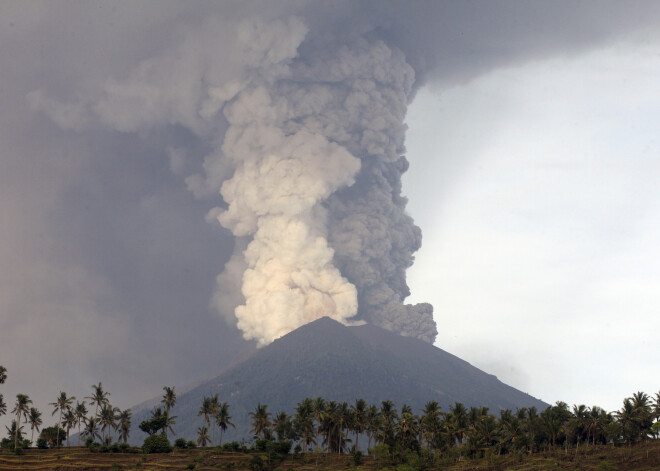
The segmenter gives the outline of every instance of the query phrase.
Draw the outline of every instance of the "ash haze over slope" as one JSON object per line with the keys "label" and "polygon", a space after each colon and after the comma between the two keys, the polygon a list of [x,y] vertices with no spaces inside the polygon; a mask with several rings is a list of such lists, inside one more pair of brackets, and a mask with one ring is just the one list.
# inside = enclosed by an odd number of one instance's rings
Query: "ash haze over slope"
{"label": "ash haze over slope", "polygon": [[[658,5],[644,2],[370,2],[132,2],[1,2],[0,7],[0,197],[0,362],[10,370],[4,398],[25,391],[43,408],[61,388],[82,398],[100,380],[123,408],[159,393],[163,384],[178,384],[213,374],[238,354],[266,343],[308,321],[326,315],[348,324],[366,322],[431,342],[439,330],[452,330],[452,311],[436,304],[436,321],[428,303],[405,305],[409,292],[404,275],[421,243],[421,232],[406,213],[401,178],[408,166],[404,146],[406,109],[421,89],[450,90],[497,70],[547,58],[575,56],[636,35],[650,41],[658,27]],[[442,161],[442,156],[418,154],[418,161]],[[442,167],[432,180],[445,183]],[[528,391],[547,400],[542,391]]]}

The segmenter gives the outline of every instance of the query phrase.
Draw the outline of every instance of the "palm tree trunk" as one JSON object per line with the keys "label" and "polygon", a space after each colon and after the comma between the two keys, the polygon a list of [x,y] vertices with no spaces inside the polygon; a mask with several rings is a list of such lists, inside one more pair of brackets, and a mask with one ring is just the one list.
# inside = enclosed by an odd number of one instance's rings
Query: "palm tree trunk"
{"label": "palm tree trunk", "polygon": [[59,431],[61,422],[62,410],[60,407],[60,412],[59,416],[57,432],[56,441],[58,447],[60,446],[59,441]]}

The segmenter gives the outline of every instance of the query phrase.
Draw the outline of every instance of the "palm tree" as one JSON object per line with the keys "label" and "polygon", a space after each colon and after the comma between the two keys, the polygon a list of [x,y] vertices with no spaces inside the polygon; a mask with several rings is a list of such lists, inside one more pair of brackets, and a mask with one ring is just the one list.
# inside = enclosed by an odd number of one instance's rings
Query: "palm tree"
{"label": "palm tree", "polygon": [[197,432],[198,436],[197,443],[199,446],[206,447],[209,440],[208,432],[208,428],[205,426],[198,428]]}
{"label": "palm tree", "polygon": [[90,417],[85,423],[85,427],[82,432],[82,435],[86,437],[90,437],[94,440],[97,439],[102,440],[101,435],[98,430],[99,420],[94,417]]}
{"label": "palm tree", "polygon": [[161,401],[164,405],[166,414],[169,414],[170,410],[176,405],[177,401],[177,397],[175,391],[175,387],[168,387],[166,386],[162,388],[165,392]]}
{"label": "palm tree", "polygon": [[[168,387],[166,386],[162,388],[165,392],[161,401],[165,407],[165,413],[166,417],[170,418],[170,410],[175,406],[177,402],[175,390],[175,387]],[[172,419],[171,423],[168,419],[168,422],[163,429],[163,433],[167,436],[167,432],[168,428],[174,433],[170,425],[175,423]],[[173,419],[177,417],[172,417]]]}
{"label": "palm tree", "polygon": [[32,406],[29,413],[28,420],[32,432],[31,437],[31,442],[33,442],[33,437],[35,428],[39,433],[39,428],[42,424],[42,418],[41,420],[42,413]]}
{"label": "palm tree", "polygon": [[450,406],[452,438],[457,442],[459,446],[462,445],[464,439],[467,433],[468,421],[467,410],[463,404],[457,401],[454,406]]}
{"label": "palm tree", "polygon": [[653,419],[656,421],[660,421],[660,390],[659,392],[655,394],[655,401],[653,404]]}
{"label": "palm tree", "polygon": [[587,444],[589,444],[590,438],[593,445],[595,445],[597,431],[601,409],[597,406],[593,406],[592,408],[587,410],[586,416],[584,422],[585,428],[587,435]]}
{"label": "palm tree", "polygon": [[324,437],[325,449],[327,455],[333,447],[335,441],[333,435],[336,431],[336,420],[338,405],[336,401],[330,400],[332,401],[327,402],[322,417],[320,427],[322,433]]}
{"label": "palm tree", "polygon": [[398,436],[405,446],[408,446],[410,440],[416,436],[418,425],[418,419],[412,412],[411,408],[406,405],[402,405],[401,414],[399,419],[395,426],[395,430]]}
{"label": "palm tree", "polygon": [[267,405],[263,405],[259,402],[254,411],[249,413],[249,416],[253,419],[251,432],[252,432],[261,439],[264,435],[269,429],[272,424],[270,418],[270,414],[267,410]]}
{"label": "palm tree", "polygon": [[636,440],[639,435],[639,432],[636,424],[635,409],[633,402],[631,398],[626,398],[623,403],[623,407],[620,411],[616,412],[617,419],[621,425],[624,439],[631,445]]}
{"label": "palm tree", "polygon": [[564,402],[558,401],[555,406],[549,407],[543,411],[540,415],[541,420],[547,434],[550,438],[550,444],[554,447],[556,444],[558,436],[564,428],[564,424],[568,421],[571,415],[567,404]]}
{"label": "palm tree", "polygon": [[313,403],[313,418],[316,423],[316,435],[315,442],[318,446],[318,440],[322,421],[325,413],[326,405],[325,400],[321,397],[317,397]]}
{"label": "palm tree", "polygon": [[20,425],[20,420],[21,416],[25,417],[27,421],[29,414],[29,404],[32,404],[32,400],[30,400],[28,395],[18,393],[16,397],[16,401],[14,409],[13,408],[12,413],[16,414],[15,442],[14,446],[17,447],[18,441],[18,435],[21,428]]}
{"label": "palm tree", "polygon": [[[75,399],[75,397],[67,397],[66,393],[60,390],[60,395],[54,403],[50,403],[54,408],[52,415],[59,411],[59,416],[57,430],[57,439],[59,440],[59,431],[61,424],[62,414],[68,410]],[[61,446],[58,441],[57,446]]]}
{"label": "palm tree", "polygon": [[6,429],[9,437],[14,436],[16,436],[15,441],[16,444],[19,440],[23,441],[23,426],[17,427],[17,424],[15,419],[11,421],[11,426],[9,427],[5,426]]}
{"label": "palm tree", "polygon": [[308,416],[306,417],[299,417],[300,421],[295,422],[296,432],[299,437],[301,444],[302,442],[303,453],[306,453],[309,445],[316,445],[315,436],[315,430],[313,420]]}
{"label": "palm tree", "polygon": [[301,444],[302,442],[303,453],[306,453],[308,446],[313,443],[316,444],[315,440],[314,419],[313,417],[314,411],[313,399],[307,398],[296,405],[296,413],[294,417],[294,426],[297,434],[300,438]]}
{"label": "palm tree", "polygon": [[227,402],[222,402],[219,406],[216,414],[215,415],[215,420],[220,429],[220,445],[222,445],[223,433],[227,430],[228,426],[235,427],[235,426],[231,421],[231,417],[229,414],[229,406]]}
{"label": "palm tree", "polygon": [[67,447],[69,446],[69,436],[71,428],[75,427],[77,420],[75,413],[73,409],[69,408],[64,414],[64,420],[63,424],[66,429],[66,433]]}
{"label": "palm tree", "polygon": [[110,393],[103,391],[102,383],[100,381],[98,385],[91,385],[94,391],[92,395],[85,399],[90,399],[90,403],[93,405],[96,404],[96,408],[94,416],[98,418],[98,411],[99,407],[105,404],[110,403],[108,397]]}
{"label": "palm tree", "polygon": [[581,404],[582,405],[573,405],[573,419],[577,442],[577,446],[579,447],[579,443],[583,442],[586,436],[588,442],[588,437],[586,434],[588,414],[588,410],[585,405]]}
{"label": "palm tree", "polygon": [[[5,402],[2,394],[0,394],[0,416],[4,415],[6,414],[7,406]],[[1,365],[0,366],[0,384],[4,384],[5,381],[7,377],[6,371],[7,371],[5,367]]]}
{"label": "palm tree", "polygon": [[208,397],[203,397],[202,405],[199,410],[197,416],[204,416],[204,421],[206,425],[206,430],[208,433],[208,428],[210,425],[210,417],[212,416],[213,412],[212,398]]}
{"label": "palm tree", "polygon": [[354,405],[350,407],[353,413],[354,420],[353,429],[355,433],[355,445],[356,449],[359,449],[358,439],[359,441],[359,435],[365,431],[366,425],[367,402],[363,399],[357,399]]}
{"label": "palm tree", "polygon": [[385,419],[379,410],[372,425],[371,426],[374,443],[374,445],[385,443],[386,439],[386,424]]}
{"label": "palm tree", "polygon": [[80,445],[81,430],[80,429],[81,422],[84,423],[86,419],[86,416],[88,412],[86,406],[85,401],[81,402],[77,402],[74,411],[76,419],[76,423],[78,428],[78,445]]}
{"label": "palm tree", "polygon": [[499,423],[500,429],[500,454],[504,448],[504,452],[507,452],[517,444],[516,442],[521,432],[520,427],[520,421],[508,408],[500,411],[500,419]]}
{"label": "palm tree", "polygon": [[381,407],[380,414],[383,418],[383,437],[385,441],[390,441],[393,437],[393,428],[394,422],[397,417],[397,412],[394,407],[394,403],[390,400],[381,401]]}
{"label": "palm tree", "polygon": [[592,436],[592,441],[595,446],[596,440],[603,444],[607,444],[607,428],[613,419],[612,415],[601,408],[597,406],[593,406],[590,411],[589,418],[589,430]]}
{"label": "palm tree", "polygon": [[374,437],[378,427],[378,419],[380,416],[377,406],[372,404],[367,408],[365,416],[365,430],[367,434],[368,442],[367,449],[371,449],[371,442]]}
{"label": "palm tree", "polygon": [[639,431],[639,438],[643,440],[647,439],[653,422],[653,412],[649,396],[640,391],[633,394],[632,399],[634,411],[634,420]]}
{"label": "palm tree", "polygon": [[177,416],[170,416],[166,414],[165,413],[164,418],[165,418],[163,426],[163,434],[167,436],[167,432],[168,430],[173,434],[171,435],[175,435],[175,431],[173,429],[172,425],[176,424],[175,418],[176,420]]}
{"label": "palm tree", "polygon": [[216,392],[216,394],[210,398],[210,410],[211,412],[210,417],[214,420],[211,429],[211,433],[212,437],[211,440],[211,444],[215,444],[215,428],[216,426],[215,419],[219,406],[219,396]]}
{"label": "palm tree", "polygon": [[[425,404],[424,408],[422,411],[423,415],[420,421],[420,436],[426,439],[427,444],[429,451],[431,448],[431,444],[436,442],[439,429],[439,420],[441,409],[437,401],[430,401]],[[422,443],[422,439],[420,439],[420,447]]]}
{"label": "palm tree", "polygon": [[336,413],[336,428],[338,433],[337,450],[338,454],[342,453],[345,447],[345,442],[343,433],[344,429],[350,423],[351,419],[351,415],[349,405],[345,402],[341,402],[343,403],[339,404]]}
{"label": "palm tree", "polygon": [[286,438],[291,428],[291,420],[286,412],[281,411],[276,414],[273,423],[273,427],[274,431],[277,435],[277,440],[282,441]]}
{"label": "palm tree", "polygon": [[120,412],[117,417],[118,421],[119,439],[125,443],[127,443],[130,431],[132,413],[130,409],[125,410]]}
{"label": "palm tree", "polygon": [[474,452],[478,452],[482,454],[489,448],[493,448],[500,439],[500,434],[495,416],[487,413],[481,415],[472,428],[470,441]]}
{"label": "palm tree", "polygon": [[117,414],[119,411],[119,409],[108,404],[104,404],[101,409],[99,417],[99,422],[102,426],[103,439],[106,443],[110,437],[109,435],[106,437],[105,431],[109,429],[116,429]]}
{"label": "palm tree", "polygon": [[525,421],[525,426],[526,430],[529,440],[529,453],[533,452],[536,448],[538,435],[539,430],[540,420],[536,407],[532,406],[533,407],[526,408]]}

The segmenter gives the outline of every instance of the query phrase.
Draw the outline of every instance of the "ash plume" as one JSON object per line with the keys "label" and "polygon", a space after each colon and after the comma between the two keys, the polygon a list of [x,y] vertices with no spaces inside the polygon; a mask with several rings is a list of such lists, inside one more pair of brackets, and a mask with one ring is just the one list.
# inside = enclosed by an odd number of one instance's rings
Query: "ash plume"
{"label": "ash plume", "polygon": [[[265,344],[305,323],[326,315],[342,322],[366,321],[400,333],[433,342],[436,332],[430,305],[404,306],[401,301],[409,294],[404,270],[412,264],[412,253],[420,247],[421,233],[404,210],[406,201],[401,195],[401,176],[408,166],[403,154],[405,112],[415,75],[400,51],[389,47],[382,41],[359,40],[302,56],[292,47],[278,59],[256,66],[223,111],[229,124],[222,147],[224,157],[231,159],[236,169],[232,177],[222,183],[220,193],[229,207],[212,211],[219,222],[236,236],[252,238],[242,253],[245,267],[242,277],[243,303],[235,309],[237,324],[247,338]],[[242,26],[259,35],[267,35],[275,45],[303,43],[303,25],[295,18],[286,28],[277,23]]]}
{"label": "ash plume", "polygon": [[[104,125],[122,132],[139,132],[169,125],[184,126],[213,149],[204,159],[204,173],[187,176],[187,186],[198,198],[221,195],[222,203],[208,213],[208,219],[219,223],[236,237],[235,251],[218,278],[212,305],[241,329],[245,338],[264,345],[306,323],[326,315],[345,324],[369,322],[398,333],[433,342],[437,333],[430,304],[404,305],[409,292],[404,275],[421,243],[421,231],[405,212],[406,200],[401,193],[401,177],[409,165],[404,157],[405,115],[416,78],[402,51],[371,34],[351,34],[341,38],[314,37],[303,18],[288,15],[282,19],[250,19],[237,22],[229,34],[226,24],[210,18],[196,32],[189,32],[179,46],[141,63],[126,77],[107,80],[101,97],[78,103],[59,103],[37,90],[28,96],[34,108],[42,109],[63,127],[79,130],[94,116]],[[185,151],[168,149],[173,169],[185,169]]]}

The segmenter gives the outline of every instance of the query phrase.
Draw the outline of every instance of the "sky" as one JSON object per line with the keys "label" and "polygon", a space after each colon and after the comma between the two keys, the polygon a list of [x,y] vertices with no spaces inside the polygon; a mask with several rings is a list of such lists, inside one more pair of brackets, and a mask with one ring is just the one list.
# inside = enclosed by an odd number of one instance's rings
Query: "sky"
{"label": "sky", "polygon": [[[182,385],[211,376],[255,347],[212,306],[217,276],[235,251],[232,232],[208,221],[207,214],[221,197],[191,192],[189,176],[204,174],[205,157],[217,149],[216,134],[188,108],[198,70],[230,82],[241,58],[232,48],[235,20],[260,16],[268,20],[298,16],[310,31],[308,49],[343,33],[375,35],[402,51],[416,74],[415,96],[408,110],[405,142],[410,166],[402,181],[408,211],[422,231],[423,243],[407,276],[413,302],[431,302],[438,331],[435,344],[549,404],[559,400],[618,409],[623,398],[641,389],[651,394],[660,390],[660,350],[652,332],[658,331],[660,208],[655,182],[660,166],[657,133],[659,120],[660,10],[653,2],[557,2],[552,9],[547,2],[424,2],[411,10],[406,2],[288,2],[264,8],[265,3],[147,2],[5,2],[0,2],[0,322],[0,363],[8,369],[8,380],[0,389],[11,409],[16,392],[28,393],[39,409],[47,411],[61,389],[82,399],[100,380],[116,405],[124,409],[160,393],[164,385]],[[125,90],[131,84],[144,102],[103,101],[109,90]]]}
{"label": "sky", "polygon": [[[619,409],[621,400],[637,391],[658,392],[660,348],[652,335],[660,326],[658,314],[660,307],[660,199],[656,184],[660,169],[660,149],[657,141],[660,112],[660,90],[655,79],[660,71],[660,50],[657,42],[641,43],[633,39],[569,57],[552,58],[514,67],[500,69],[452,89],[421,91],[409,112],[408,154],[413,164],[403,182],[410,200],[409,211],[424,230],[424,241],[408,277],[415,299],[426,299],[436,307],[439,334],[436,344],[524,391],[551,403],[561,399],[571,404],[599,405],[609,410]],[[443,174],[442,183],[427,176]]]}

